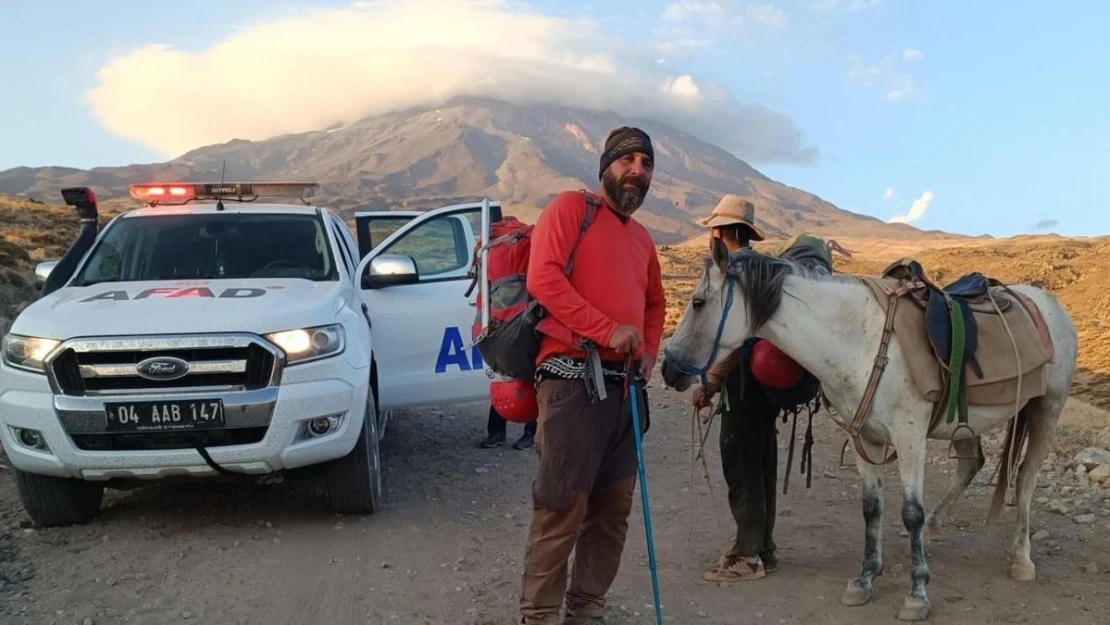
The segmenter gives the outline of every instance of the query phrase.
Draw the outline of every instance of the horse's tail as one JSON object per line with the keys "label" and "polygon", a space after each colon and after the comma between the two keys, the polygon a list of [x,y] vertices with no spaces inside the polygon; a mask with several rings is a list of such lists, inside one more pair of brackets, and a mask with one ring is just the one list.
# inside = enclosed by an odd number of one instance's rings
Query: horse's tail
{"label": "horse's tail", "polygon": [[996,522],[1005,504],[1007,491],[1015,473],[1019,456],[1028,439],[1029,432],[1028,405],[1010,419],[1006,438],[1000,454],[998,465],[998,476],[988,515],[988,523]]}

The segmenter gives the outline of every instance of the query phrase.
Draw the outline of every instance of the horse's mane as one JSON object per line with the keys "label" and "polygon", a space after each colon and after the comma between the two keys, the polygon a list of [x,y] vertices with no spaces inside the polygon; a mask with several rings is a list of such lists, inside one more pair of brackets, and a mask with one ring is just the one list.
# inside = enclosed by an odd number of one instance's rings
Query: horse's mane
{"label": "horse's mane", "polygon": [[[860,284],[860,278],[854,275],[829,272],[822,266],[809,267],[790,259],[752,252],[744,252],[730,257],[726,274],[733,279],[745,301],[752,332],[758,331],[775,313],[780,305],[784,286],[787,276],[795,276],[810,281],[850,284]],[[707,267],[712,263],[712,259],[706,259]]]}

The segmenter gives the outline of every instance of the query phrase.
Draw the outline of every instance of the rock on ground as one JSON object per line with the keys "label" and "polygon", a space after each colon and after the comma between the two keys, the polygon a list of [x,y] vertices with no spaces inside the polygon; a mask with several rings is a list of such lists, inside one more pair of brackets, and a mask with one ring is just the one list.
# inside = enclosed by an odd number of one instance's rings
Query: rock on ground
{"label": "rock on ground", "polygon": [[1082,466],[1089,471],[1096,468],[1100,465],[1110,465],[1110,451],[1101,448],[1091,447],[1078,452],[1073,459],[1074,464],[1078,466]]}
{"label": "rock on ground", "polygon": [[1093,482],[1104,484],[1110,479],[1110,464],[1101,464],[1089,471],[1088,478]]}

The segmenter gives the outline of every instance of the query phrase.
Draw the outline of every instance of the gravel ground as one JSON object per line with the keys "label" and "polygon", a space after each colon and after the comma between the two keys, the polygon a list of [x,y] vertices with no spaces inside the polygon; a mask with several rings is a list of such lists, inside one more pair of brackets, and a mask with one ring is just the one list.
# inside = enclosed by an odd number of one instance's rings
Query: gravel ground
{"label": "gravel ground", "polygon": [[[478,405],[397,414],[383,443],[387,506],[370,517],[337,517],[328,511],[318,475],[290,475],[280,484],[205,482],[158,485],[127,492],[110,491],[100,517],[85,527],[34,530],[21,508],[9,468],[0,469],[0,623],[32,625],[362,623],[514,624],[535,459],[533,452],[477,449],[485,425],[485,407]],[[731,529],[714,427],[707,453],[713,492],[691,463],[690,414],[685,397],[653,387],[652,428],[646,439],[651,508],[666,623],[685,624],[794,624],[865,625],[892,622],[909,587],[907,539],[902,535],[897,470],[888,468],[885,528],[886,576],[877,580],[875,601],[861,608],[842,607],[838,597],[862,561],[863,526],[856,469],[838,467],[843,434],[822,413],[815,418],[815,467],[811,490],[794,464],[789,493],[780,497],[776,536],[781,552],[781,570],[763,580],[727,587],[703,583],[700,576],[730,541]],[[1034,519],[1037,582],[1020,584],[1007,578],[1015,510],[1008,507],[998,527],[983,527],[998,440],[988,448],[988,462],[929,549],[934,624],[1065,623],[1072,625],[1110,623],[1110,481],[1100,486],[1102,472],[1063,458],[1046,461]],[[654,624],[641,509],[637,495],[623,564],[610,596],[615,624]],[[936,503],[955,467],[942,443],[932,442],[926,506]],[[785,450],[790,427],[780,426],[780,442]]]}

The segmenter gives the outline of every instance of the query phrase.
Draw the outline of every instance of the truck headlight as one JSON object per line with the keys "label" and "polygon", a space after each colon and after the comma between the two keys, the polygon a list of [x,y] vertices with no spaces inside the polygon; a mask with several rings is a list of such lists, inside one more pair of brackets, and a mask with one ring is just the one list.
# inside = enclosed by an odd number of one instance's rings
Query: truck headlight
{"label": "truck headlight", "polygon": [[267,339],[275,344],[285,353],[288,365],[320,359],[338,354],[344,350],[345,336],[343,326],[338,324],[324,326],[289,330],[264,335]]}
{"label": "truck headlight", "polygon": [[58,340],[9,334],[3,337],[1,353],[5,364],[17,368],[38,373],[44,373],[44,361],[60,343]]}

